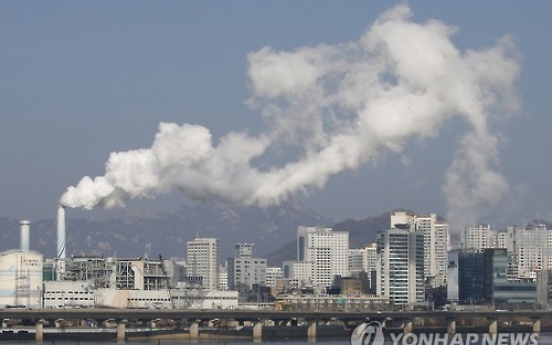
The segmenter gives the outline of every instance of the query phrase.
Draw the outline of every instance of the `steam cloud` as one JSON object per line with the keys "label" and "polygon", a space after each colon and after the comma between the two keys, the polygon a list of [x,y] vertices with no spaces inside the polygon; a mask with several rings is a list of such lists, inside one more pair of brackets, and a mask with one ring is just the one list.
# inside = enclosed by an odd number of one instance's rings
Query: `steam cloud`
{"label": "steam cloud", "polygon": [[[277,203],[290,195],[314,187],[322,187],[330,176],[369,162],[385,151],[400,152],[410,138],[433,138],[442,124],[454,118],[461,118],[466,122],[468,130],[462,139],[447,174],[445,188],[449,222],[469,216],[476,220],[484,207],[498,201],[508,191],[508,182],[498,171],[497,137],[490,130],[492,123],[518,110],[514,86],[520,69],[511,38],[503,37],[493,46],[485,49],[461,51],[450,41],[457,29],[437,20],[414,24],[409,6],[399,5],[381,15],[358,41],[332,45],[320,45],[289,51],[276,51],[268,46],[248,55],[248,75],[252,91],[248,105],[263,115],[268,127],[262,134],[252,135],[243,132],[232,132],[222,137],[215,145],[208,129],[199,125],[160,123],[152,148],[112,153],[107,161],[105,176],[84,177],[75,188],[70,186],[60,201],[63,206],[90,209],[100,204],[106,207],[123,206],[125,199],[154,197],[177,188],[189,197],[199,199],[218,198],[231,202],[264,206]],[[278,166],[267,167],[259,162],[272,152],[287,148],[302,148],[298,159]]]}

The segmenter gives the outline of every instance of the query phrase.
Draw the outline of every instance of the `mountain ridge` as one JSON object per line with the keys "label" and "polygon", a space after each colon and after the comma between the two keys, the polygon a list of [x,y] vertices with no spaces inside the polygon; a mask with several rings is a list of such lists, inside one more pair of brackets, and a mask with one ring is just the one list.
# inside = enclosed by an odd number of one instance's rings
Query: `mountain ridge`
{"label": "mountain ridge", "polygon": [[[331,226],[334,221],[311,210],[295,199],[279,205],[265,208],[233,206],[219,202],[202,203],[191,206],[184,206],[172,213],[164,213],[140,215],[130,212],[120,217],[107,220],[94,220],[82,218],[66,218],[66,247],[67,256],[76,255],[94,255],[124,257],[157,257],[160,253],[165,257],[186,257],[186,242],[198,237],[215,237],[220,239],[220,262],[232,256],[234,245],[241,242],[254,243],[253,252],[255,256],[265,255],[294,237],[298,225],[319,226]],[[56,228],[55,219],[31,221],[30,249],[41,253],[46,257],[54,257],[56,252]],[[11,217],[0,217],[0,251],[20,248],[19,220]]]}

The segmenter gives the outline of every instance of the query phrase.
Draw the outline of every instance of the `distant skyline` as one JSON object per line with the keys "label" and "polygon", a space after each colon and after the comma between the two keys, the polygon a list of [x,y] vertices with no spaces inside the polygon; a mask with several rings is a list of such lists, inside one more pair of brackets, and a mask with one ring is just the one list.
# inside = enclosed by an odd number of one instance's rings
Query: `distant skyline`
{"label": "distant skyline", "polygon": [[[76,206],[125,202],[129,212],[171,211],[193,200],[176,190],[201,200],[219,198],[240,203],[271,204],[293,194],[315,211],[336,221],[371,216],[403,207],[419,213],[434,212],[453,221],[464,220],[487,223],[498,228],[532,218],[552,220],[550,165],[546,149],[552,145],[549,88],[552,47],[547,40],[552,24],[548,18],[552,5],[546,2],[529,5],[516,2],[480,3],[421,1],[382,3],[294,2],[143,2],[31,2],[3,1],[0,13],[0,84],[1,144],[0,215],[33,220],[54,218],[60,197],[85,176],[103,176],[112,152],[124,152],[106,183],[71,198]],[[68,210],[67,217],[111,217],[121,212],[97,207],[92,211]],[[161,142],[162,150],[136,151],[151,148],[161,123],[173,123],[164,129],[176,138]],[[127,200],[129,195],[148,200]]]}

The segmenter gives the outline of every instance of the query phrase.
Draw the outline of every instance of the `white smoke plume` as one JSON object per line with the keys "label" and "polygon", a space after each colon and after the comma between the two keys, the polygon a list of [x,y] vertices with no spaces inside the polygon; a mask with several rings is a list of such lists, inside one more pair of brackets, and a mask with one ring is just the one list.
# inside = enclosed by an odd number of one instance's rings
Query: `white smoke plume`
{"label": "white smoke plume", "polygon": [[[90,209],[99,204],[107,207],[122,206],[126,198],[149,198],[178,188],[187,196],[198,199],[215,198],[242,204],[272,205],[292,194],[323,186],[330,176],[369,162],[379,154],[390,151],[399,153],[410,138],[433,138],[442,124],[454,118],[463,118],[468,128],[448,172],[444,190],[450,212],[448,217],[457,218],[469,214],[477,218],[483,207],[500,199],[508,189],[508,182],[498,171],[497,137],[490,130],[492,123],[517,111],[514,84],[521,69],[510,37],[501,38],[494,46],[485,49],[461,51],[450,40],[457,30],[436,19],[417,24],[411,20],[411,11],[407,5],[399,5],[380,16],[359,40],[336,45],[320,45],[300,48],[294,51],[276,51],[268,46],[248,55],[248,74],[252,95],[247,104],[260,112],[267,123],[266,131],[256,136],[242,132],[231,132],[214,144],[209,129],[198,125],[161,123],[151,148],[112,153],[107,161],[105,176],[85,177],[74,187],[70,187],[61,198],[61,205]],[[302,149],[299,158],[287,163],[273,166],[260,165],[259,161],[272,150],[279,152],[287,147]]]}

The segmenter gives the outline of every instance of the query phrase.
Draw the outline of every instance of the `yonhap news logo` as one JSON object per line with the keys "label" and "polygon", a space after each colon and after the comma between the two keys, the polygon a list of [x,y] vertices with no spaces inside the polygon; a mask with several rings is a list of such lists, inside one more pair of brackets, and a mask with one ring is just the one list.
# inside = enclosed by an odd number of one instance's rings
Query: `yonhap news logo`
{"label": "yonhap news logo", "polygon": [[496,333],[492,334],[488,333],[481,334],[477,333],[458,333],[454,334],[442,333],[389,333],[384,335],[381,322],[373,321],[368,323],[364,323],[356,327],[351,335],[351,344],[354,345],[451,345],[538,345],[538,333]]}
{"label": "yonhap news logo", "polygon": [[368,323],[364,323],[356,327],[353,332],[351,336],[351,345],[383,345],[385,341],[381,323],[377,321],[373,321]]}

